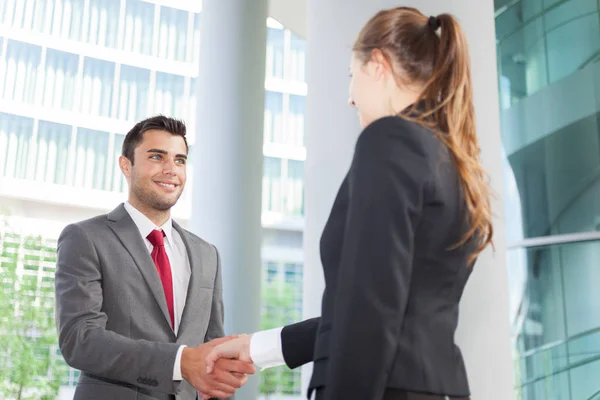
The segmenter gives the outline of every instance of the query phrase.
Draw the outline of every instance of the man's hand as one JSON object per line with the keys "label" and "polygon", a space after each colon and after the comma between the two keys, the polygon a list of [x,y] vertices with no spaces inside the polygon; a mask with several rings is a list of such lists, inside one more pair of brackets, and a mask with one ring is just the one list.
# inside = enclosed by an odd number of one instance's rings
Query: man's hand
{"label": "man's hand", "polygon": [[206,358],[206,365],[207,373],[211,374],[215,368],[215,364],[221,359],[237,359],[248,363],[252,363],[252,360],[250,356],[250,342],[252,335],[240,335],[239,337],[231,340],[221,342],[215,346]]}
{"label": "man's hand", "polygon": [[214,340],[203,344],[195,348],[187,347],[183,349],[181,364],[182,376],[206,398],[227,398],[233,395],[235,391],[245,384],[247,380],[246,374],[252,374],[256,371],[253,363],[237,360],[224,359],[217,362],[210,375],[207,372],[206,360],[207,356],[215,346],[231,340],[231,336]]}

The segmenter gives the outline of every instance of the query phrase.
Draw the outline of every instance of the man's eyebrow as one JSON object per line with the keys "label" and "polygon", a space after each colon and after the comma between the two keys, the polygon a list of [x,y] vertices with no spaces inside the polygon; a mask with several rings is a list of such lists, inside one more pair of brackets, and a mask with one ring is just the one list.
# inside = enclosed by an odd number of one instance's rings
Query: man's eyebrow
{"label": "man's eyebrow", "polygon": [[[168,155],[168,152],[164,150],[160,149],[150,149],[146,152],[151,153],[156,153],[164,155]],[[187,158],[188,158],[186,154],[176,154],[175,158],[182,158],[187,160]]]}
{"label": "man's eyebrow", "polygon": [[151,149],[146,152],[151,153],[155,153],[164,154],[164,155],[168,154],[168,152],[164,150],[160,149]]}

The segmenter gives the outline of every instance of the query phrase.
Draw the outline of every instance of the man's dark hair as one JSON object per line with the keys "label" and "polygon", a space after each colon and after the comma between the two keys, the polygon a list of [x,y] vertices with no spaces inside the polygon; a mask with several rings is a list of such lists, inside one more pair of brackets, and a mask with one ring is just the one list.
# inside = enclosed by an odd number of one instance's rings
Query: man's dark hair
{"label": "man's dark hair", "polygon": [[129,159],[133,166],[134,162],[134,150],[139,145],[143,138],[143,134],[147,131],[152,130],[161,130],[166,131],[174,135],[181,136],[183,139],[187,150],[189,150],[186,138],[186,127],[183,121],[161,115],[157,115],[139,122],[129,131],[125,137],[122,148],[122,155]]}

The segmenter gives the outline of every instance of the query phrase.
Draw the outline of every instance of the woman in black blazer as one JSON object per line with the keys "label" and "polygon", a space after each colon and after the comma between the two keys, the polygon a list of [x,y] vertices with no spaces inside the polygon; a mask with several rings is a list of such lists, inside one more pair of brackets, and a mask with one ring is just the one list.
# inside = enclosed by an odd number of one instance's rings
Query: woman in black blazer
{"label": "woman in black blazer", "polygon": [[[459,25],[451,15],[445,14],[428,18],[415,9],[401,7],[379,12],[362,29],[354,46],[351,67],[350,104],[357,109],[363,130],[358,139],[351,167],[340,188],[322,235],[320,247],[326,286],[323,297],[321,317],[285,327],[280,331],[282,360],[292,369],[313,360],[314,366],[309,393],[316,389],[316,400],[445,399],[467,399],[470,394],[461,352],[454,342],[460,299],[476,257],[493,239],[488,187],[480,161],[475,125],[467,44]],[[257,362],[261,352],[258,333],[233,340],[217,347],[208,360],[209,365],[218,357],[240,357]]]}

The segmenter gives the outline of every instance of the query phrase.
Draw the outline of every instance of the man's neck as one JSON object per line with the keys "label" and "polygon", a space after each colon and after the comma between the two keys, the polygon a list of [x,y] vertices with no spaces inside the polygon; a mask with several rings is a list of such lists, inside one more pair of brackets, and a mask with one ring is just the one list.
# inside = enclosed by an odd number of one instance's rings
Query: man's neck
{"label": "man's neck", "polygon": [[144,215],[158,227],[162,227],[170,218],[170,210],[165,211],[157,210],[153,208],[135,201],[136,200],[129,199],[128,202],[136,209]]}

